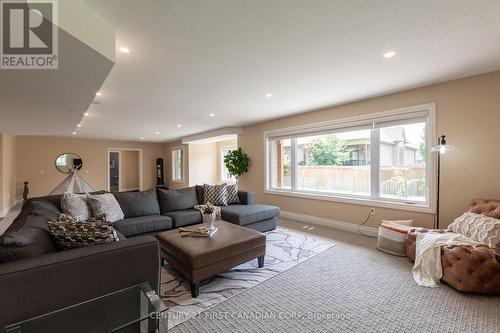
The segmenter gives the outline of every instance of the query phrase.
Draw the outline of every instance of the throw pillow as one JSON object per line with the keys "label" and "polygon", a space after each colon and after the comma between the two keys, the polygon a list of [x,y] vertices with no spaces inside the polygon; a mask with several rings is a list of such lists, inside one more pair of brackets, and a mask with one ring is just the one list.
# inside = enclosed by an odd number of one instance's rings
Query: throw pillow
{"label": "throw pillow", "polygon": [[58,222],[48,221],[49,231],[59,247],[64,250],[77,248],[89,245],[102,244],[119,240],[113,228],[112,223],[106,221],[103,216],[92,218],[87,221],[79,221],[70,216],[62,213],[58,218]]}
{"label": "throw pillow", "polygon": [[124,215],[122,210],[120,206],[115,197],[110,193],[100,195],[89,195],[87,200],[92,210],[94,218],[103,214],[108,222],[115,222],[123,219]]}
{"label": "throw pillow", "polygon": [[218,185],[210,185],[204,184],[204,204],[210,203],[216,206],[227,206],[228,201],[227,198],[227,186],[226,184]]}
{"label": "throw pillow", "polygon": [[448,230],[460,234],[487,245],[491,248],[495,248],[500,246],[500,219],[497,219],[480,214],[478,214],[471,212],[467,212],[456,219],[453,223],[448,226]]}
{"label": "throw pillow", "polygon": [[83,194],[63,193],[61,200],[62,213],[69,215],[76,219],[81,221],[86,220],[92,217],[92,212],[90,207],[87,201],[87,194]]}
{"label": "throw pillow", "polygon": [[227,185],[227,203],[230,204],[239,204],[241,203],[239,199],[238,192],[238,186],[237,184]]}

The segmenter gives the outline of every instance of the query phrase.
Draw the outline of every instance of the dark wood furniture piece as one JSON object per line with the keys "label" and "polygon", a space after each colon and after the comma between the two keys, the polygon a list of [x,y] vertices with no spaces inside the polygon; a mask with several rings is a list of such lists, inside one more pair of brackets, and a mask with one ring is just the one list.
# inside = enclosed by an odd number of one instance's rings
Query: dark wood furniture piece
{"label": "dark wood furniture piece", "polygon": [[[218,221],[218,231],[210,237],[181,237],[181,233],[177,230],[171,230],[160,233],[155,237],[160,241],[161,253],[161,257],[169,263],[191,282],[191,293],[193,298],[198,296],[200,283],[201,281],[238,265],[257,258],[259,267],[263,267],[266,250],[266,237],[263,233],[227,222],[223,221]],[[195,225],[191,227],[196,227],[200,225]]]}

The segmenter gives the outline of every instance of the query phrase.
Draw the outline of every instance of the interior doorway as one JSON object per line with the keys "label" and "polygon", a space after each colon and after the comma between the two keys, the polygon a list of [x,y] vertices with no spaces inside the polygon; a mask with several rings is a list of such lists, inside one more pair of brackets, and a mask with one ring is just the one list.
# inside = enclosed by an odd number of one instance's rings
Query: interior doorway
{"label": "interior doorway", "polygon": [[107,190],[111,192],[120,192],[141,190],[143,189],[142,176],[142,149],[114,148],[108,148],[107,162]]}

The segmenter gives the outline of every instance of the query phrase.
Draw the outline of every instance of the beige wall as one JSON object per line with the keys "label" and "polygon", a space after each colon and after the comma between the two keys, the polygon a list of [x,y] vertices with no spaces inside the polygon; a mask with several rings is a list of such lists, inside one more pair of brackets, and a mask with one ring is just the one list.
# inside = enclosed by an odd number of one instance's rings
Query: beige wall
{"label": "beige wall", "polygon": [[16,198],[16,160],[15,156],[16,152],[16,143],[14,135],[0,134],[0,217],[7,213],[10,208],[15,204]]}
{"label": "beige wall", "polygon": [[121,150],[121,164],[122,190],[132,190],[139,189],[140,185],[139,176],[139,151],[133,151]]}
{"label": "beige wall", "polygon": [[86,139],[38,136],[16,136],[17,160],[17,196],[21,197],[23,181],[30,181],[30,196],[37,196],[46,195],[62,181],[67,175],[57,171],[54,165],[54,161],[59,154],[66,152],[76,153],[82,157],[84,165],[80,173],[88,183],[97,189],[105,189],[107,178],[107,148],[142,148],[143,164],[143,189],[153,188],[156,184],[155,165],[156,158],[165,157],[165,144]]}
{"label": "beige wall", "polygon": [[190,187],[199,184],[215,184],[219,183],[219,177],[217,177],[217,143],[207,143],[205,144],[189,144],[189,179],[188,183]]}
{"label": "beige wall", "polygon": [[[282,210],[358,224],[366,217],[369,208],[367,206],[281,196],[264,193],[264,167],[263,132],[269,130],[381,111],[427,103],[435,102],[437,111],[437,135],[446,134],[448,143],[455,146],[456,150],[444,156],[442,162],[441,205],[441,225],[445,226],[467,209],[472,198],[500,198],[500,158],[499,149],[500,137],[498,128],[500,121],[500,71],[448,82],[311,112],[245,127],[237,142],[251,159],[250,171],[239,179],[240,188],[255,191],[257,202],[278,205]],[[367,224],[374,227],[383,219],[414,218],[419,226],[432,226],[433,214],[417,213],[391,209],[377,208],[377,215]]]}

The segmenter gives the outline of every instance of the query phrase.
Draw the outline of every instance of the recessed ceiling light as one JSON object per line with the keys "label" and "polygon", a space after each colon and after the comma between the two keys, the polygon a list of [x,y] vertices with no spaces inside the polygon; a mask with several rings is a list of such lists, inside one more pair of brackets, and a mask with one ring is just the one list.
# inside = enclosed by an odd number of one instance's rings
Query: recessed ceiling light
{"label": "recessed ceiling light", "polygon": [[215,113],[210,113],[209,115],[210,117],[214,117],[215,115]]}
{"label": "recessed ceiling light", "polygon": [[102,96],[102,93],[100,92],[96,92],[96,96],[98,97]]}
{"label": "recessed ceiling light", "polygon": [[181,126],[181,124],[177,124],[177,127],[180,128]]}
{"label": "recessed ceiling light", "polygon": [[122,46],[123,47],[119,47],[119,51],[123,53],[129,53],[130,51],[130,49],[126,47]]}
{"label": "recessed ceiling light", "polygon": [[86,112],[85,111],[84,116],[88,116],[89,114],[90,113]]}
{"label": "recessed ceiling light", "polygon": [[161,133],[158,131],[156,131],[155,134],[158,135]]}
{"label": "recessed ceiling light", "polygon": [[140,137],[140,140],[144,140],[144,137]]}
{"label": "recessed ceiling light", "polygon": [[79,128],[83,126],[81,124],[77,124],[78,129]]}
{"label": "recessed ceiling light", "polygon": [[394,51],[390,51],[383,54],[384,59],[385,58],[390,58],[396,55],[396,52]]}
{"label": "recessed ceiling light", "polygon": [[266,96],[266,98],[270,98],[274,95],[271,93],[267,93]]}
{"label": "recessed ceiling light", "polygon": [[72,132],[73,136],[74,135],[78,134],[76,132]]}

